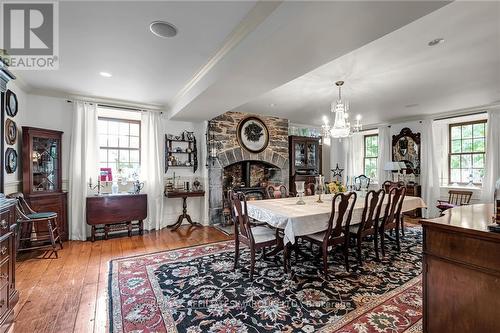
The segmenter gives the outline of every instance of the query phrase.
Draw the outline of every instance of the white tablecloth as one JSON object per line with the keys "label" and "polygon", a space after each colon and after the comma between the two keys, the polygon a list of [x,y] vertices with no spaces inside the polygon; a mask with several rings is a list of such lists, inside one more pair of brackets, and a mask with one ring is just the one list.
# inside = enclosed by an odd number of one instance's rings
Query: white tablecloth
{"label": "white tablecloth", "polygon": [[[274,227],[284,229],[284,240],[285,244],[289,242],[293,244],[296,236],[302,236],[326,230],[328,226],[328,221],[331,213],[332,195],[326,195],[322,196],[323,203],[317,203],[318,195],[304,197],[305,205],[296,205],[298,198],[290,198],[247,201],[248,216],[262,222],[265,222]],[[404,199],[402,211],[405,212],[427,207],[421,198],[408,196]],[[364,206],[365,198],[358,197],[353,212],[351,221],[351,225],[360,223]],[[385,197],[382,212],[384,211],[388,197]]]}

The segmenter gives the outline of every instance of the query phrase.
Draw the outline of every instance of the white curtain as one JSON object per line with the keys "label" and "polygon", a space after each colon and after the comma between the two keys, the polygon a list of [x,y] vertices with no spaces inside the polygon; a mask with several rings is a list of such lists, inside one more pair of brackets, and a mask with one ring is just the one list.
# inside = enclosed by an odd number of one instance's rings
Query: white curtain
{"label": "white curtain", "polygon": [[93,182],[97,183],[98,170],[97,108],[95,104],[79,101],[74,101],[73,127],[72,130],[70,160],[69,189],[69,221],[70,239],[75,240],[86,240],[87,234],[86,213],[86,197],[88,193],[88,180],[92,177]]}
{"label": "white curtain", "polygon": [[487,203],[493,202],[494,191],[496,182],[500,177],[500,109],[488,110],[488,116],[486,145],[486,155],[485,172],[483,180],[482,193],[482,202]]}
{"label": "white curtain", "polygon": [[154,229],[159,230],[166,226],[166,221],[163,216],[164,189],[163,180],[164,173],[163,150],[164,145],[162,116],[160,112],[152,111],[143,111],[141,117],[141,177],[145,183],[145,192],[148,197],[148,216],[145,227],[149,230]]}
{"label": "white curtain", "polygon": [[436,143],[434,140],[433,120],[428,119],[428,120],[423,121],[422,125],[421,146],[421,172],[420,179],[422,187],[422,197],[428,208],[424,212],[424,217],[429,218],[438,216],[438,211],[436,207],[437,200],[439,199],[440,193],[440,186],[438,166],[435,147]]}
{"label": "white curtain", "polygon": [[387,180],[392,180],[391,171],[385,171],[384,168],[386,163],[392,161],[392,146],[390,130],[390,126],[382,126],[378,128],[378,142],[379,148],[377,166],[377,179],[380,186]]}
{"label": "white curtain", "polygon": [[346,174],[349,178],[358,176],[363,173],[363,134],[354,134],[353,136],[347,139],[342,139],[343,145],[343,150],[347,157],[346,161],[347,167],[345,176]]}

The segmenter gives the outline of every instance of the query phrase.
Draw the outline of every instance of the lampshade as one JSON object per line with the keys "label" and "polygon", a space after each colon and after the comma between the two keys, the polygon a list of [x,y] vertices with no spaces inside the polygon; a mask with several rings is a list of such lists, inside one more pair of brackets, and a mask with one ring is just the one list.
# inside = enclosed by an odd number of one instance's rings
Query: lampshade
{"label": "lampshade", "polygon": [[401,170],[406,169],[407,169],[406,163],[401,161],[399,163],[398,161]]}
{"label": "lampshade", "polygon": [[401,167],[399,163],[400,162],[386,162],[385,166],[384,167],[384,171],[398,171],[402,168]]}

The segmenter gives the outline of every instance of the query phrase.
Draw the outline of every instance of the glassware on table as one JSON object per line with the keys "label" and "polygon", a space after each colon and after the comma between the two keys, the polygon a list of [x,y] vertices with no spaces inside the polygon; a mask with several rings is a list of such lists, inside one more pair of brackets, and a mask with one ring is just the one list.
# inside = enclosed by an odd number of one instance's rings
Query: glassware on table
{"label": "glassware on table", "polygon": [[299,199],[296,204],[299,205],[305,205],[305,201],[303,199],[304,194],[305,190],[305,182],[303,181],[296,181],[295,184],[297,195],[297,196]]}
{"label": "glassware on table", "polygon": [[318,200],[315,202],[319,203],[323,203],[321,197],[324,192],[324,176],[320,175],[319,174],[316,178],[315,176],[315,182],[316,192],[318,195]]}

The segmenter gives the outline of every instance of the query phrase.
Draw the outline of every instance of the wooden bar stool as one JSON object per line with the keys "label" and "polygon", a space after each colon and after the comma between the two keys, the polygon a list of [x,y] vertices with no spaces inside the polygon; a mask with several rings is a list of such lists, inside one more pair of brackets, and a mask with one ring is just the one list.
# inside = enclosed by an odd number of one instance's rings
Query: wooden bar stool
{"label": "wooden bar stool", "polygon": [[[58,257],[56,241],[58,243],[61,249],[63,249],[62,241],[59,232],[57,224],[57,213],[53,212],[35,212],[27,203],[22,193],[18,192],[9,195],[8,197],[17,199],[18,204],[17,204],[16,208],[18,215],[17,222],[18,226],[17,241],[17,252],[47,248],[51,248],[57,259]],[[48,240],[49,244],[44,243]]]}

